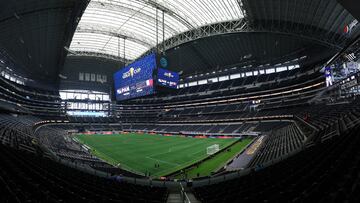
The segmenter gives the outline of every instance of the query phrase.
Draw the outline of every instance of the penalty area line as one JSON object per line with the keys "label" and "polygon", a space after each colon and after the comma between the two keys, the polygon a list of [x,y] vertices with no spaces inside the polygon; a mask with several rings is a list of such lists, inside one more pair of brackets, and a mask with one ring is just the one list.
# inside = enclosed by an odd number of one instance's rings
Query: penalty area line
{"label": "penalty area line", "polygon": [[146,156],[146,158],[156,161],[168,164],[175,166],[180,166],[180,164],[177,164],[165,161],[157,159],[151,158],[153,157]]}

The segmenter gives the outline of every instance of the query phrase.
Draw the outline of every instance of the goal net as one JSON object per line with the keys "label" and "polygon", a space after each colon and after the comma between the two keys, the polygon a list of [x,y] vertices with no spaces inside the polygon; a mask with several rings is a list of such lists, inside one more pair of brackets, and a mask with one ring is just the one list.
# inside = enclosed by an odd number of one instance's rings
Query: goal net
{"label": "goal net", "polygon": [[207,148],[207,154],[210,155],[214,154],[220,150],[219,144],[215,144],[213,145],[212,145],[208,147]]}

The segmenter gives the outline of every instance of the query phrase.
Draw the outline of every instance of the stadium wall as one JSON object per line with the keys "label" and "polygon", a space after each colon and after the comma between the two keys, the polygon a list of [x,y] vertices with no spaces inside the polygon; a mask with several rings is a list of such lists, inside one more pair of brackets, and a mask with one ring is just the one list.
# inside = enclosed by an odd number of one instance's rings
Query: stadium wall
{"label": "stadium wall", "polygon": [[[106,92],[106,93],[110,92],[113,85],[113,73],[120,69],[124,64],[121,62],[108,59],[99,58],[95,57],[77,56],[67,57],[64,67],[61,73],[65,78],[61,79],[60,84],[60,89],[85,89],[89,90]],[[80,73],[87,74],[95,74],[95,81],[90,80],[90,81],[85,80],[85,75],[82,81],[80,78]],[[98,81],[98,75],[101,76],[101,80],[105,76],[107,80]]]}

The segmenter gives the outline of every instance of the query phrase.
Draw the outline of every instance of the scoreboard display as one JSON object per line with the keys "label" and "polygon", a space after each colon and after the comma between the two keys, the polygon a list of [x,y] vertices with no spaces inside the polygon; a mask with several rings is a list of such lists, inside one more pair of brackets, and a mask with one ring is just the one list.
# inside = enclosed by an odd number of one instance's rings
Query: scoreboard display
{"label": "scoreboard display", "polygon": [[179,74],[175,72],[160,68],[158,69],[157,80],[157,84],[162,86],[171,88],[176,89],[178,84],[179,78]]}
{"label": "scoreboard display", "polygon": [[115,90],[116,100],[120,101],[152,94],[155,92],[154,89],[153,73],[156,68],[156,59],[155,54],[151,54],[144,57],[123,68],[114,74],[114,83]]}
{"label": "scoreboard display", "polygon": [[[168,70],[167,67],[169,64],[167,60],[164,56],[157,55],[153,53],[141,58],[121,69],[114,74],[114,85],[116,100],[121,101],[153,94],[157,91],[169,91],[177,88],[179,80],[179,74],[173,71]],[[157,68],[158,64],[161,68]]]}

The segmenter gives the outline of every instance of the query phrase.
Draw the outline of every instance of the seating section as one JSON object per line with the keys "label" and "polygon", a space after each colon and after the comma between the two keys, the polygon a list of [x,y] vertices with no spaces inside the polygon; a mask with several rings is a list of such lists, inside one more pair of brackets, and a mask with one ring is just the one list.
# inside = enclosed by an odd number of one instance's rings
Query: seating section
{"label": "seating section", "polygon": [[32,129],[32,124],[33,124],[40,119],[30,116],[25,116],[17,117],[10,115],[0,114],[0,136],[1,144],[14,147],[15,148],[19,148],[26,149],[30,151],[34,151],[35,150],[32,146],[32,142],[36,137]]}
{"label": "seating section", "polygon": [[116,108],[120,116],[123,123],[129,123],[133,124],[138,123],[157,123],[155,122],[170,123],[174,121],[182,122],[185,120],[188,122],[197,122],[200,120],[216,120],[217,122],[226,121],[235,121],[231,119],[242,117],[249,117],[249,113],[256,115],[258,111],[274,110],[274,109],[287,107],[288,108],[292,108],[298,106],[302,106],[315,96],[321,90],[318,85],[322,83],[317,80],[282,88],[277,88],[267,91],[253,91],[248,93],[236,94],[225,94],[218,97],[212,97],[211,95],[207,98],[199,99],[195,100],[191,98],[187,100],[177,102],[172,100],[165,103],[157,103],[139,104],[135,101],[130,104],[124,104],[116,106]]}
{"label": "seating section", "polygon": [[[310,97],[292,93],[287,96],[281,95],[279,98],[271,97],[267,99],[261,100],[260,104],[252,105],[253,99],[245,99],[251,96],[258,97],[265,93],[252,93],[243,99],[241,98],[230,98],[227,100],[214,98],[211,100],[203,100],[179,103],[175,102],[168,105],[159,104],[137,105],[123,105],[119,107],[120,118],[126,129],[133,129],[133,126],[155,124],[172,124],[177,123],[181,124],[186,123],[210,123],[215,124],[233,122],[243,122],[258,117],[278,115],[293,115],[294,113],[285,110],[277,110],[277,108],[283,108],[287,107],[292,109],[297,106],[304,106],[310,98],[314,96],[318,90],[316,88],[313,90],[304,92],[304,95],[309,94]],[[149,127],[149,128],[144,127],[139,130],[155,130],[160,131],[163,129]],[[205,130],[205,132],[215,131],[210,128]],[[176,126],[171,132],[176,132]],[[279,90],[280,92],[285,90]],[[189,129],[193,131],[195,129]]]}
{"label": "seating section", "polygon": [[111,179],[98,177],[66,166],[35,154],[13,149],[2,145],[0,148],[0,157],[2,161],[0,168],[0,187],[2,195],[0,199],[9,202],[165,202],[167,193],[165,188],[135,185],[128,183],[122,183],[120,179],[113,178]]}
{"label": "seating section", "polygon": [[288,159],[264,169],[258,168],[249,174],[243,177],[204,187],[194,188],[195,195],[203,202],[360,202],[360,196],[359,172],[360,164],[360,151],[357,149],[360,144],[360,138],[357,133],[360,128],[358,126],[350,132],[334,137],[308,149]]}
{"label": "seating section", "polygon": [[184,125],[174,124],[136,124],[132,125],[124,124],[122,126],[122,130],[129,131],[143,131],[165,133],[175,133],[173,134],[181,133],[185,134],[189,133],[198,134],[210,135],[217,134],[221,135],[228,134],[232,134],[234,135],[249,132],[264,132],[279,125],[284,125],[280,122],[248,122],[250,123],[243,122],[245,123],[231,124],[188,124]]}
{"label": "seating section", "polygon": [[266,139],[261,148],[257,151],[257,153],[249,165],[249,167],[256,167],[263,164],[279,158],[291,153],[292,152],[301,148],[306,138],[300,131],[295,124],[291,124],[287,126],[276,130],[275,130],[265,137]]}
{"label": "seating section", "polygon": [[159,104],[167,102],[172,102],[170,103],[185,101],[193,101],[199,99],[213,98],[232,95],[247,93],[262,90],[271,90],[275,88],[286,87],[293,84],[297,84],[313,80],[318,78],[321,75],[317,73],[316,74],[305,72],[307,71],[302,72],[298,69],[294,69],[296,70],[287,71],[284,73],[275,73],[268,75],[261,75],[242,78],[226,81],[202,85],[183,88],[169,94],[158,95],[145,98],[141,98],[129,101],[128,104],[136,104],[140,105],[149,104]]}
{"label": "seating section", "polygon": [[60,116],[64,114],[64,108],[62,108],[61,103],[60,97],[58,92],[42,90],[37,88],[32,88],[22,85],[17,84],[0,77],[0,92],[1,98],[0,109],[5,109],[11,112],[23,113],[40,116]]}
{"label": "seating section", "polygon": [[[24,78],[27,74],[21,71],[23,69],[22,65],[18,64],[4,49],[0,47],[0,74],[1,72],[0,81],[0,111],[20,113],[41,116],[63,116],[65,112],[61,104],[61,99],[58,90],[48,87],[48,85],[39,84],[28,78]],[[6,77],[4,72],[11,73],[11,77],[8,73]],[[16,75],[17,78],[12,77]],[[16,72],[20,70],[20,73]]]}

